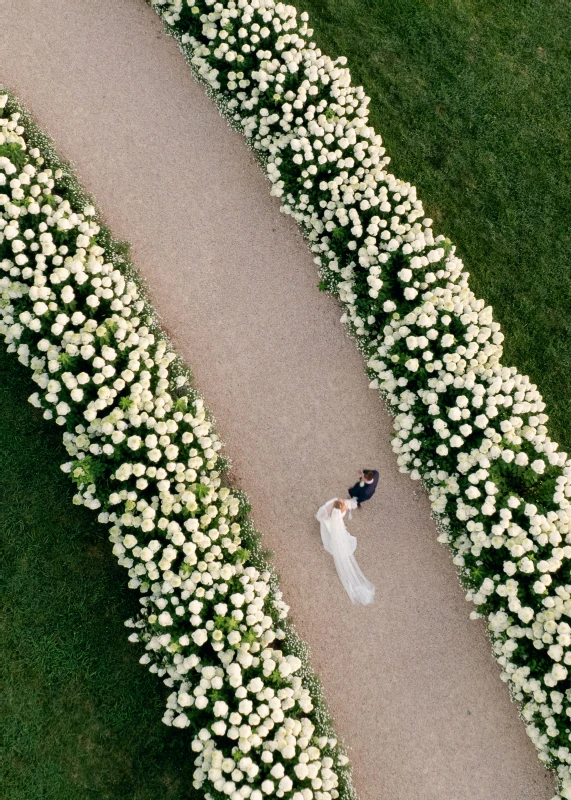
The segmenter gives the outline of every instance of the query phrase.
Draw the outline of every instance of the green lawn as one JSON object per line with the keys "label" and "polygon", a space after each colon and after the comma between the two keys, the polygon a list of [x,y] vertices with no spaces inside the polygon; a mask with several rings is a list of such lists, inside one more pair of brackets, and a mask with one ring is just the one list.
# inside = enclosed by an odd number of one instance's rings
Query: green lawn
{"label": "green lawn", "polygon": [[[570,140],[571,116],[571,5],[567,0],[503,2],[423,0],[303,0],[297,4],[311,12],[318,42],[331,55],[347,54],[355,81],[361,81],[372,98],[372,122],[384,137],[395,174],[416,184],[436,228],[452,238],[472,275],[473,289],[493,305],[506,334],[506,363],[514,363],[537,382],[547,401],[553,435],[571,451],[571,286],[569,221],[571,214]],[[56,465],[66,460],[58,430],[25,402],[33,387],[24,371],[2,348],[0,355],[0,534],[3,544],[3,603],[0,670],[4,756],[1,796],[7,800],[83,800],[88,797],[115,800],[174,800],[191,797],[192,762],[184,732],[168,730],[160,721],[163,705],[158,681],[137,664],[137,649],[127,643],[123,620],[133,612],[136,598],[126,589],[123,572],[116,568],[104,530],[89,512],[71,505],[72,488]]]}
{"label": "green lawn", "polygon": [[416,185],[428,216],[433,217],[437,231],[451,238],[471,275],[471,288],[493,306],[506,335],[505,364],[514,364],[536,382],[546,399],[553,437],[571,453],[571,38],[571,2],[564,0],[294,0],[297,8],[308,10],[318,45],[331,56],[346,55],[355,85],[360,82],[371,97],[371,121],[384,140],[394,174]]}
{"label": "green lawn", "polygon": [[68,458],[61,444],[61,433],[25,401],[34,388],[25,369],[1,347],[0,356],[0,524],[2,592],[0,646],[0,703],[2,768],[0,796],[5,800],[178,800],[197,796],[192,787],[193,758],[185,732],[165,727],[161,722],[164,701],[159,680],[138,664],[138,649],[127,641],[129,631],[122,624],[135,610],[137,596],[126,588],[124,571],[117,566],[103,526],[98,524],[93,513],[73,505],[71,481],[56,466]]}

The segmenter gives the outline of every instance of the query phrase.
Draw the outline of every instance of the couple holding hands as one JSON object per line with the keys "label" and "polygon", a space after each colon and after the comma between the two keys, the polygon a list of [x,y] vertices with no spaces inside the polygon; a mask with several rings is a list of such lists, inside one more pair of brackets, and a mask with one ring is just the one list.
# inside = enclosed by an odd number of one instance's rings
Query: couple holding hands
{"label": "couple holding hands", "polygon": [[349,533],[345,526],[344,519],[348,511],[351,519],[351,512],[374,495],[379,479],[379,473],[375,470],[363,470],[360,474],[360,480],[348,490],[349,499],[333,498],[318,509],[315,517],[320,523],[322,541],[325,549],[332,555],[340,579],[352,603],[366,605],[373,603],[375,586],[364,576],[357,563],[354,554],[357,542],[356,538]]}

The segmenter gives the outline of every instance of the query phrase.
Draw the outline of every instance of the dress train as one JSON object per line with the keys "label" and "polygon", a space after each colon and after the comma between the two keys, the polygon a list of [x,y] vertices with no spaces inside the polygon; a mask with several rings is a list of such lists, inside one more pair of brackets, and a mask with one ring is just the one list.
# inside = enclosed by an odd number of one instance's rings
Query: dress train
{"label": "dress train", "polygon": [[[344,523],[345,512],[341,513],[340,509],[333,508],[336,498],[334,498],[319,508],[316,514],[316,518],[320,523],[321,537],[325,550],[332,555],[338,575],[352,603],[366,605],[370,604],[374,601],[375,587],[364,575],[358,565],[354,555],[357,539],[348,532]],[[349,510],[356,508],[357,504],[355,500],[347,500],[346,505]]]}

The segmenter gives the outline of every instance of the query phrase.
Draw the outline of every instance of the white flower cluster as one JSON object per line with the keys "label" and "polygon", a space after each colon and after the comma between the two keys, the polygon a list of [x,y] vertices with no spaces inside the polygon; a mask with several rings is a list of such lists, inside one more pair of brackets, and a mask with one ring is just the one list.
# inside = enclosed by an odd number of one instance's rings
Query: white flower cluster
{"label": "white flower cluster", "polygon": [[320,267],[325,287],[338,295],[346,308],[342,320],[349,325],[365,355],[372,388],[380,389],[395,414],[396,435],[393,442],[400,469],[426,485],[442,532],[439,539],[449,545],[478,611],[471,616],[488,616],[496,655],[543,761],[557,770],[562,798],[571,798],[571,683],[567,672],[571,662],[571,580],[569,570],[571,551],[571,462],[547,436],[544,402],[530,379],[501,364],[503,336],[488,307],[472,293],[461,261],[446,238],[435,235],[414,187],[390,174],[381,138],[368,123],[368,98],[361,87],[353,87],[345,58],[330,59],[316,47],[306,14],[275,0],[151,0],[177,39],[197,77],[207,84],[231,123],[242,128],[264,165],[275,196],[282,198],[282,209],[300,224]]}
{"label": "white flower cluster", "polygon": [[[62,438],[72,460],[62,466],[78,486],[73,502],[98,510],[100,522],[109,525],[114,554],[130,576],[129,586],[142,592],[140,616],[125,623],[134,630],[128,639],[146,646],[141,660],[172,689],[163,722],[180,728],[191,727],[196,766],[194,785],[209,800],[226,796],[234,800],[262,800],[267,796],[297,800],[330,800],[353,797],[346,759],[336,741],[307,664],[296,653],[301,646],[285,621],[288,612],[273,575],[261,559],[242,497],[221,485],[220,443],[200,397],[186,386],[187,376],[158,329],[127,267],[111,254],[91,206],[74,201],[78,189],[69,175],[47,166],[38,146],[27,148],[30,137],[39,139],[12,99],[0,126],[0,335],[29,369],[38,388],[29,401],[66,430]],[[9,97],[0,93],[0,111]]]}

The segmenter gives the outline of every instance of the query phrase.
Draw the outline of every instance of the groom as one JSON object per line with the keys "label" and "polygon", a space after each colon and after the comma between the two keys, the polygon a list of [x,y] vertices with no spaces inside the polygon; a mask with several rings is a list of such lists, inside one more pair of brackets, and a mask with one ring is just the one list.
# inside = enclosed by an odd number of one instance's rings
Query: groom
{"label": "groom", "polygon": [[360,474],[360,481],[358,482],[348,490],[351,497],[357,500],[357,505],[360,506],[363,502],[372,498],[376,490],[379,478],[379,472],[375,470],[363,470]]}

